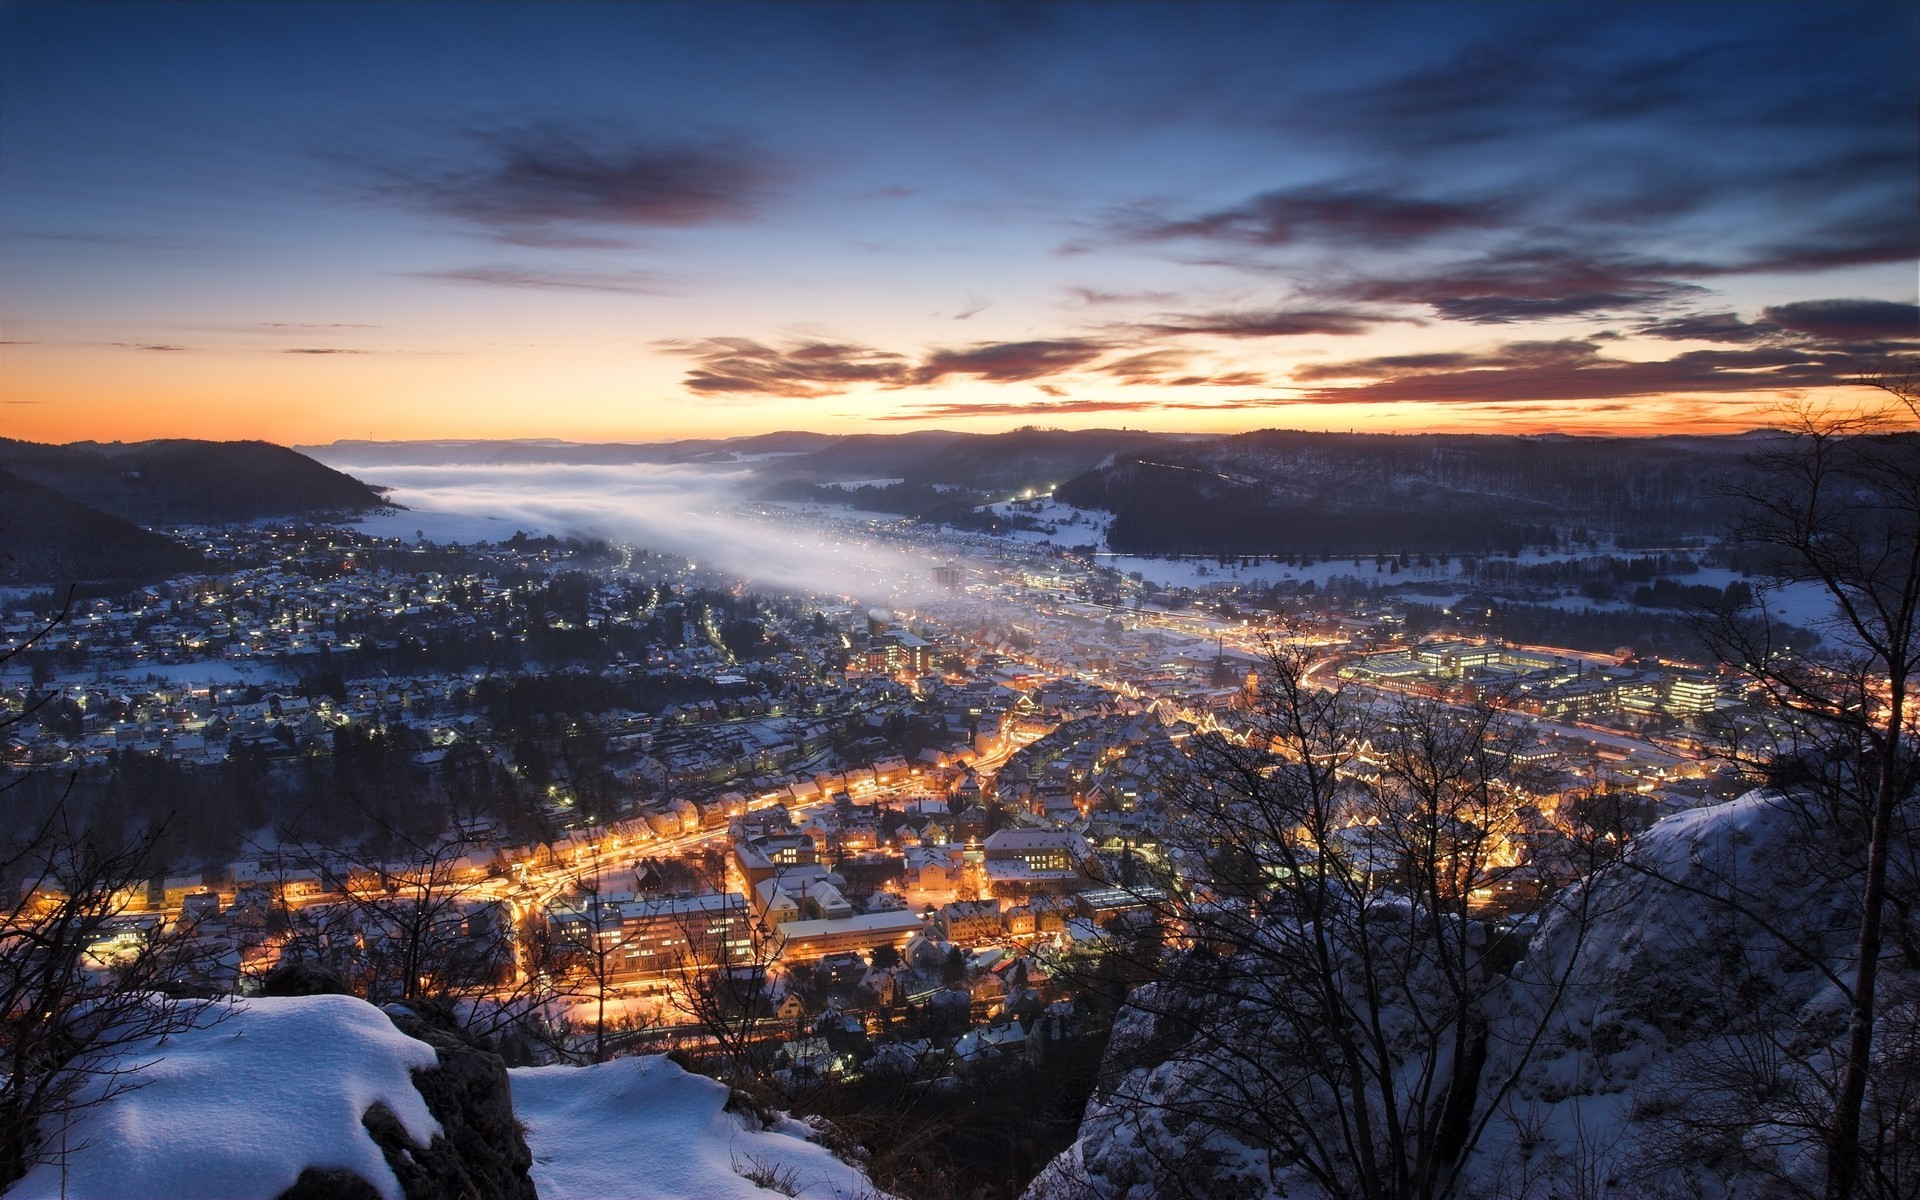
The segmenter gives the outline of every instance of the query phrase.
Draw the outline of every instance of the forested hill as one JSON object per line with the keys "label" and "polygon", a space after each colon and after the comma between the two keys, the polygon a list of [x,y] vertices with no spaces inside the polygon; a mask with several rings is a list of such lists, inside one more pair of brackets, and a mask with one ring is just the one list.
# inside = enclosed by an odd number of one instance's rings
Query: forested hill
{"label": "forested hill", "polygon": [[1124,456],[1066,482],[1055,494],[1064,502],[1115,513],[1107,541],[1122,552],[1322,553],[1487,552],[1543,541],[1541,530],[1584,525],[1627,544],[1660,545],[1725,524],[1724,488],[1739,472],[1757,437],[1627,439],[1461,435],[1320,434],[1269,430]]}
{"label": "forested hill", "polygon": [[74,583],[100,580],[147,579],[194,570],[202,565],[201,557],[190,548],[117,517],[82,504],[44,486],[0,470],[0,584]]}
{"label": "forested hill", "polygon": [[0,438],[0,469],[51,489],[76,502],[141,525],[214,524],[270,517],[365,511],[383,504],[378,494],[358,480],[284,447],[257,441],[166,440],[135,443],[74,443],[57,446]]}

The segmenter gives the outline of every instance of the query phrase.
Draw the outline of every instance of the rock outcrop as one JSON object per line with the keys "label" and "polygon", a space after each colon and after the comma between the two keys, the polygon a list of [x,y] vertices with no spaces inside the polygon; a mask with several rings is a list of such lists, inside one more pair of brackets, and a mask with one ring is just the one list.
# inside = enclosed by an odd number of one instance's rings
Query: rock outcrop
{"label": "rock outcrop", "polygon": [[[1822,1134],[1845,1041],[1864,863],[1859,832],[1812,804],[1758,791],[1739,800],[1667,818],[1636,840],[1625,861],[1565,896],[1548,914],[1497,1002],[1473,1117],[1482,1129],[1459,1167],[1453,1195],[1496,1197],[1779,1197],[1819,1194]],[[1165,1020],[1124,1010],[1109,1058],[1109,1076],[1125,1086],[1094,1099],[1078,1140],[1034,1181],[1026,1200],[1111,1200],[1160,1194],[1167,1162],[1207,1163],[1236,1196],[1305,1199],[1326,1191],[1289,1170],[1283,1155],[1224,1135],[1229,1120],[1191,1120],[1193,1056],[1166,1044]],[[1920,845],[1910,804],[1889,876],[1894,892],[1878,994],[1876,1044],[1881,1060],[1867,1098],[1864,1135],[1877,1147],[1892,1196],[1920,1176],[1920,950]]]}
{"label": "rock outcrop", "polygon": [[[424,1148],[415,1143],[389,1109],[376,1102],[361,1120],[400,1183],[407,1200],[538,1200],[529,1172],[533,1159],[513,1110],[511,1091],[504,1063],[498,1056],[478,1046],[443,1015],[426,1006],[418,1010],[389,1005],[386,1015],[400,1031],[435,1048],[437,1066],[413,1072],[414,1084],[442,1131]],[[379,1194],[367,1181],[339,1172],[309,1168],[279,1200],[321,1200],[324,1196],[366,1200]]]}

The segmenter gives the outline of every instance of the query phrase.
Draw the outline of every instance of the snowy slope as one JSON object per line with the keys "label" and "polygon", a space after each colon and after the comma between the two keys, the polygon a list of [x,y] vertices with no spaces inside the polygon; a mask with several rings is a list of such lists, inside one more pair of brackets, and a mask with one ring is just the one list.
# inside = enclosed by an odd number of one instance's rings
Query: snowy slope
{"label": "snowy slope", "polygon": [[[369,1182],[386,1200],[401,1200],[403,1187],[361,1120],[371,1105],[384,1104],[417,1147],[448,1147],[413,1074],[432,1070],[455,1089],[476,1086],[472,1070],[453,1077],[433,1046],[401,1032],[382,1010],[347,995],[236,1000],[212,1006],[198,1026],[141,1047],[125,1061],[140,1064],[141,1086],[82,1112],[66,1131],[67,1168],[42,1162],[6,1194],[12,1200],[271,1200],[295,1184],[304,1169],[345,1170]],[[769,1197],[781,1191],[818,1200],[886,1200],[859,1171],[808,1139],[809,1128],[791,1119],[767,1130],[756,1120],[726,1111],[728,1088],[655,1056],[586,1067],[533,1068],[501,1073],[536,1160],[530,1173],[541,1200],[660,1200]]]}
{"label": "snowy slope", "polygon": [[237,1001],[208,1010],[212,1019],[128,1056],[140,1064],[140,1087],[83,1112],[66,1133],[67,1171],[48,1161],[37,1166],[8,1193],[10,1200],[217,1200],[276,1197],[309,1166],[346,1169],[366,1180],[390,1200],[402,1195],[398,1181],[360,1119],[376,1101],[390,1109],[411,1138],[424,1147],[440,1130],[412,1082],[411,1071],[436,1065],[435,1049],[398,1031],[381,1011],[353,997],[319,996]]}
{"label": "snowy slope", "polygon": [[[1660,1192],[1711,1198],[1819,1193],[1822,1155],[1816,1125],[1832,1107],[1832,1089],[1846,1035],[1862,873],[1858,847],[1809,805],[1756,791],[1732,802],[1671,816],[1638,839],[1625,865],[1588,890],[1592,917],[1583,930],[1572,909],[1560,910],[1544,924],[1517,976],[1506,1033],[1535,1026],[1534,1005],[1563,977],[1569,987],[1475,1160],[1483,1187],[1526,1181],[1539,1194],[1574,1191],[1624,1197]],[[1915,1048],[1920,972],[1894,955],[1883,960],[1876,1046],[1886,1061],[1880,1079],[1899,1085],[1897,1059]],[[1917,846],[1903,838],[1894,847],[1892,878],[1903,891],[1914,883]],[[1497,1041],[1488,1074],[1512,1070],[1525,1048],[1514,1035]],[[1901,1102],[1875,1092],[1867,1098],[1870,1130],[1878,1101]]]}
{"label": "snowy slope", "polygon": [[[1750,1200],[1820,1193],[1820,1122],[1831,1112],[1838,1054],[1844,1046],[1862,867],[1858,844],[1810,805],[1757,791],[1735,801],[1668,817],[1636,840],[1624,864],[1566,896],[1544,923],[1499,1001],[1479,1086],[1484,1131],[1453,1192],[1462,1197],[1695,1197],[1706,1200]],[[1190,1063],[1130,1071],[1131,1112],[1095,1098],[1076,1142],[1031,1185],[1027,1200],[1144,1200],[1163,1191],[1156,1173],[1183,1160],[1211,1161],[1249,1197],[1319,1198],[1326,1193],[1276,1160],[1270,1177],[1258,1151],[1213,1131],[1199,1144],[1177,1116]],[[1920,1053],[1920,970],[1896,953],[1893,933],[1882,969],[1876,1047],[1881,1063],[1867,1101],[1867,1129],[1909,1179],[1920,1177],[1920,1107],[1913,1098]],[[1920,886],[1920,847],[1910,835],[1895,845],[1890,879],[1909,896]],[[1151,1041],[1151,1021],[1128,1009],[1114,1035],[1117,1050]]]}
{"label": "snowy slope", "polygon": [[774,1194],[746,1178],[779,1179],[792,1189],[788,1194],[819,1200],[881,1197],[862,1173],[807,1139],[807,1127],[794,1121],[764,1132],[752,1118],[726,1111],[728,1089],[717,1081],[688,1073],[662,1056],[620,1059],[596,1066],[527,1068],[510,1071],[515,1107],[536,1160],[531,1173],[542,1200],[762,1200]]}

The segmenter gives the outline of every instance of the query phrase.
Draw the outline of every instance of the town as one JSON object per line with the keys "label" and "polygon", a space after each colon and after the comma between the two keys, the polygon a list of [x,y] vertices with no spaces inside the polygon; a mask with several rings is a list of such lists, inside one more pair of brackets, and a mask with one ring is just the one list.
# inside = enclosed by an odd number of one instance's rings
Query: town
{"label": "town", "polygon": [[[1039,1028],[1055,1041],[1093,1021],[1086,992],[1103,954],[1148,923],[1168,870],[1165,780],[1199,739],[1256,739],[1262,673],[1281,649],[1311,658],[1311,678],[1367,702],[1496,707],[1524,776],[1472,901],[1487,920],[1520,921],[1577,871],[1548,848],[1603,800],[1626,833],[1742,788],[1710,755],[1710,727],[1755,716],[1715,671],[1641,656],[1510,645],[1471,636],[1409,638],[1392,600],[1326,588],[1308,596],[1229,583],[1162,589],[1052,547],[841,516],[835,535],[880,545],[914,539],[928,566],[883,608],[850,596],[761,594],[674,555],[589,540],[526,536],[465,547],[374,535],[350,526],[261,524],[180,531],[224,570],[98,598],[20,597],[5,617],[7,768],[27,800],[58,785],[98,819],[160,822],[169,868],[119,898],[121,915],[91,953],[103,965],[170,930],[193,942],[192,984],[242,994],[289,961],[323,965],[375,1001],[454,993],[522,1033],[531,1015],[550,1054],[678,1044],[716,1050],[717,1029],[739,1021],[738,1053],[793,1080],[934,1059],[945,1065],[1018,1054]],[[1361,780],[1373,769],[1364,750],[1348,770]],[[1373,839],[1355,816],[1357,853]]]}

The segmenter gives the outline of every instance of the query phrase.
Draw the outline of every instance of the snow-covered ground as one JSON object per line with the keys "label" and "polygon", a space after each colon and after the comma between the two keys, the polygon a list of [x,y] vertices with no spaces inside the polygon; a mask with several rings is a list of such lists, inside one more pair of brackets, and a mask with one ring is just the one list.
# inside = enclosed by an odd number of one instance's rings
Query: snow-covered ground
{"label": "snow-covered ground", "polygon": [[223,1200],[241,1197],[268,1200],[291,1187],[306,1166],[346,1169],[370,1183],[388,1200],[400,1200],[400,1185],[360,1118],[377,1101],[393,1112],[409,1135],[424,1147],[440,1129],[412,1082],[411,1071],[437,1064],[434,1048],[401,1033],[381,1011],[353,997],[327,996],[225,1002],[211,1007],[198,1026],[137,1047],[124,1061],[140,1065],[134,1088],[80,1113],[64,1134],[50,1134],[54,1144],[67,1147],[65,1170],[53,1161],[35,1166],[8,1194],[11,1200]]}
{"label": "snow-covered ground", "polygon": [[[11,1200],[270,1200],[289,1188],[306,1168],[346,1170],[369,1182],[386,1200],[401,1200],[401,1186],[361,1119],[376,1102],[392,1111],[409,1138],[424,1149],[442,1131],[413,1082],[413,1072],[437,1066],[434,1048],[399,1031],[382,1011],[352,996],[321,996],[216,1002],[194,1027],[137,1045],[121,1062],[137,1067],[136,1086],[79,1113],[63,1133],[49,1130],[49,1149],[65,1148],[65,1165],[53,1159],[36,1166],[7,1193]],[[514,1107],[535,1160],[530,1172],[542,1200],[761,1200],[779,1192],[815,1200],[886,1200],[861,1173],[809,1139],[807,1126],[790,1119],[764,1130],[757,1120],[727,1111],[728,1088],[654,1055],[592,1066],[522,1069],[508,1073]]]}
{"label": "snow-covered ground", "polygon": [[772,1130],[759,1130],[757,1121],[724,1110],[729,1089],[714,1080],[688,1073],[662,1056],[619,1059],[598,1066],[528,1068],[511,1071],[514,1105],[535,1160],[531,1173],[542,1200],[763,1200],[771,1194],[747,1177],[781,1181],[788,1195],[819,1200],[881,1197],[864,1175],[806,1139],[807,1127],[791,1120]]}

